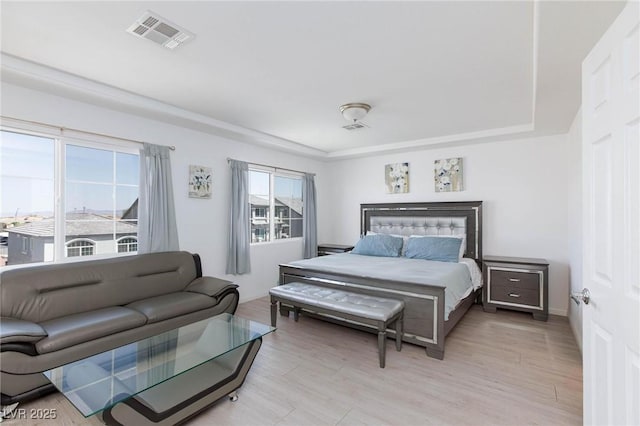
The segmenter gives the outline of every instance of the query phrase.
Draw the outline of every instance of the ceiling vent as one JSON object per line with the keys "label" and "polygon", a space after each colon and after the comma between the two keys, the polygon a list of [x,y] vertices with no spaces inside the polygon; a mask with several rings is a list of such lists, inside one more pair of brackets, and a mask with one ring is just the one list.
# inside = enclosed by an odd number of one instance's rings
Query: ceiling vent
{"label": "ceiling vent", "polygon": [[126,30],[132,35],[150,40],[169,49],[173,49],[185,42],[195,37],[195,35],[161,17],[157,14],[148,10],[133,24]]}
{"label": "ceiling vent", "polygon": [[368,128],[368,126],[361,122],[354,122],[354,123],[347,125],[343,126],[342,128],[350,131],[363,129],[364,128]]}

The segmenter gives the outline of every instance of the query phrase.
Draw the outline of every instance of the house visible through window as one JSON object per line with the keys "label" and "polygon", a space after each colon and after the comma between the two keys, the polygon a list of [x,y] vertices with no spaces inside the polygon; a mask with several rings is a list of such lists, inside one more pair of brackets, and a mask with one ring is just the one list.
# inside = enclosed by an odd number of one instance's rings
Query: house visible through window
{"label": "house visible through window", "polygon": [[55,260],[68,257],[137,251],[137,214],[139,167],[139,149],[135,146],[75,140],[2,130],[0,134],[0,231],[7,234],[6,245],[0,264],[12,265]]}
{"label": "house visible through window", "polygon": [[298,238],[302,237],[302,177],[298,175],[280,173],[272,169],[249,167],[249,200],[251,211],[251,242],[254,243],[274,241],[279,239]]}

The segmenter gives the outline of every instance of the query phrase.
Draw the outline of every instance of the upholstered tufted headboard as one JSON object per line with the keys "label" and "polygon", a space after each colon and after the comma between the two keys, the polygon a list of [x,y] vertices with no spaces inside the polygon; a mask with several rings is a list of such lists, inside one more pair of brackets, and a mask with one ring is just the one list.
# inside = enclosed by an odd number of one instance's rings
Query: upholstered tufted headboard
{"label": "upholstered tufted headboard", "polygon": [[482,201],[468,202],[416,203],[395,203],[361,204],[361,234],[365,235],[369,231],[380,233],[400,235],[404,236],[415,235],[466,235],[466,248],[465,257],[474,258],[480,265],[482,258]]}

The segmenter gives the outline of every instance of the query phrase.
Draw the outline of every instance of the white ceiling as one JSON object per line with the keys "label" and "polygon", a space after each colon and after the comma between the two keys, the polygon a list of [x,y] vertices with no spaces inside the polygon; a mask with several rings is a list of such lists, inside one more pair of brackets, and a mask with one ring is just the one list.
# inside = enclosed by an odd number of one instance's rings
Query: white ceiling
{"label": "white ceiling", "polygon": [[[239,135],[245,140],[262,142],[311,155],[336,158],[403,148],[478,140],[486,136],[566,133],[580,104],[580,62],[624,6],[622,2],[395,2],[214,2],[208,1],[98,2],[0,2],[1,21],[2,80],[34,86],[34,77],[42,88],[110,103],[142,113],[161,115],[187,126]],[[195,39],[172,51],[124,31],[148,9],[196,34]],[[347,123],[340,115],[338,105],[349,102],[367,102],[373,106],[365,121],[371,128],[350,132],[341,128]],[[22,59],[49,67],[64,73],[26,63]]]}

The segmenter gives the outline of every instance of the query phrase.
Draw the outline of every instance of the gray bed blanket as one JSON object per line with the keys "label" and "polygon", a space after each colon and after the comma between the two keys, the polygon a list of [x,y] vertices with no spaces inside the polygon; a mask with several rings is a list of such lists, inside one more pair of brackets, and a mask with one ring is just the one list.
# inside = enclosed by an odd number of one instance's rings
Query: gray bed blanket
{"label": "gray bed blanket", "polygon": [[290,262],[289,265],[327,272],[355,275],[360,277],[402,281],[433,286],[445,287],[445,321],[451,312],[462,298],[469,294],[472,284],[471,276],[468,267],[462,263],[443,262],[401,257],[388,257],[366,256],[348,253],[344,253]]}

